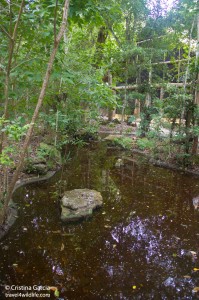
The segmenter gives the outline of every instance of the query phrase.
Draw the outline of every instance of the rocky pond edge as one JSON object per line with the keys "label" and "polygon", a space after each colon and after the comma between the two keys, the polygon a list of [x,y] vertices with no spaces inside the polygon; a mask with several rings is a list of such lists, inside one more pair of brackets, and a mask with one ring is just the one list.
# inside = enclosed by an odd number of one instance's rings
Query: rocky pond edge
{"label": "rocky pond edge", "polygon": [[[11,201],[9,205],[9,214],[5,223],[1,225],[0,226],[0,241],[12,226],[15,222],[18,216],[18,209],[16,204],[12,201]],[[17,182],[14,189],[13,193],[13,195],[15,191],[23,186],[33,183],[37,183],[49,180],[50,178],[54,176],[57,171],[48,171],[46,175],[31,177],[19,180]]]}
{"label": "rocky pond edge", "polygon": [[199,177],[199,171],[195,171],[190,169],[186,169],[178,166],[174,164],[169,163],[164,161],[155,159],[149,154],[144,152],[144,151],[138,149],[134,149],[130,152],[132,152],[132,154],[139,154],[145,156],[145,157],[148,161],[151,164],[158,167],[164,168],[175,171],[182,172],[187,175],[194,175]]}

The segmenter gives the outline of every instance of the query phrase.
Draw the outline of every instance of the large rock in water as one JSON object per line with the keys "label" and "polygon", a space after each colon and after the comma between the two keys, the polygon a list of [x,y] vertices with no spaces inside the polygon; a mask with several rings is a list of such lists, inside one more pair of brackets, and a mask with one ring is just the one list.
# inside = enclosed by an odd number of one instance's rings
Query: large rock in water
{"label": "large rock in water", "polygon": [[93,210],[97,208],[102,206],[103,202],[101,201],[103,200],[101,195],[100,192],[94,190],[84,189],[73,189],[75,190],[67,191],[64,194],[64,195],[61,200],[61,220],[67,222],[71,222],[91,216],[93,212]]}

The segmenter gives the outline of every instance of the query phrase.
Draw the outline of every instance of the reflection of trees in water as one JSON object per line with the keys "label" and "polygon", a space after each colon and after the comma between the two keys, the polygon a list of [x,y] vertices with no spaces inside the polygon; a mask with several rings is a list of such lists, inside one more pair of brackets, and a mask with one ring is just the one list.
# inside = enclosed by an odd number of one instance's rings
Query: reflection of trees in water
{"label": "reflection of trees in water", "polygon": [[154,216],[147,219],[142,219],[137,216],[130,220],[129,224],[125,226],[121,223],[111,231],[112,241],[106,243],[107,248],[112,252],[114,262],[118,261],[118,264],[105,264],[104,266],[110,278],[114,278],[117,277],[121,279],[121,282],[127,280],[128,282],[130,276],[141,283],[148,284],[151,286],[151,291],[149,294],[150,298],[154,293],[153,288],[161,287],[161,295],[166,295],[171,297],[174,293],[181,295],[188,287],[190,291],[193,289],[195,279],[191,278],[188,279],[183,277],[186,273],[190,273],[193,268],[191,258],[187,256],[188,250],[182,249],[184,243],[170,231],[168,223],[168,218],[164,216]]}
{"label": "reflection of trees in water", "polygon": [[[132,219],[130,223],[126,227],[122,224],[118,226],[113,230],[111,234],[113,239],[118,243],[126,243],[127,249],[131,251],[131,253],[138,251],[140,255],[144,255],[143,259],[145,263],[150,263],[156,264],[170,268],[171,266],[171,262],[168,253],[165,252],[168,251],[168,247],[171,248],[174,242],[173,239],[166,240],[163,231],[163,227],[165,219],[164,216],[159,217],[154,217],[147,219],[142,220],[139,216]],[[154,226],[154,229],[150,229],[151,226]]]}

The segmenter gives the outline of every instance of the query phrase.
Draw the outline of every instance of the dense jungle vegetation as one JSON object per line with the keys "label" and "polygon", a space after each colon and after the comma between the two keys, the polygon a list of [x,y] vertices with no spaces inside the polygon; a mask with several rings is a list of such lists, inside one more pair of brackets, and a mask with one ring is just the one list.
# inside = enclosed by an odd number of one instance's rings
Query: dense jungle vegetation
{"label": "dense jungle vegetation", "polygon": [[1,42],[0,57],[0,182],[1,189],[0,193],[2,213],[5,217],[15,184],[26,161],[34,151],[42,158],[51,156],[58,164],[60,160],[59,152],[67,143],[82,144],[85,136],[95,137],[106,115],[111,123],[115,113],[120,114],[123,122],[126,114],[129,123],[137,124],[137,147],[143,150],[148,149],[158,159],[162,157],[164,161],[171,161],[185,168],[197,166],[199,161],[198,154],[199,116],[198,67],[199,47],[199,13],[197,0],[176,0],[171,2],[160,0],[70,0],[25,0],[1,0],[0,7],[1,16],[0,27],[0,38]]}

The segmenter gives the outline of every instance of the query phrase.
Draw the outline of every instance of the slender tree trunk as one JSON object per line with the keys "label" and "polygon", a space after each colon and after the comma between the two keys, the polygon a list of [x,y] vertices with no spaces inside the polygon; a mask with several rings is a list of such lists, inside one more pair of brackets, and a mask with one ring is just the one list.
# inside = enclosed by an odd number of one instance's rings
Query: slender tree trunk
{"label": "slender tree trunk", "polygon": [[[114,120],[113,119],[115,115],[115,108],[108,108],[108,119],[110,122]],[[109,69],[108,74],[108,83],[111,88],[112,85],[112,75]],[[112,91],[114,95],[116,93],[113,89]]]}
{"label": "slender tree trunk", "polygon": [[[197,41],[196,58],[196,64],[197,76],[195,92],[195,96],[194,103],[196,107],[199,107],[199,74],[198,69],[199,63],[198,59],[199,61],[199,13],[197,16]],[[192,155],[196,155],[198,151],[198,144],[199,140],[198,139],[198,135],[194,136],[194,137],[192,149]],[[194,125],[198,125],[198,120],[196,120],[196,124]]]}
{"label": "slender tree trunk", "polygon": [[35,110],[33,115],[32,118],[23,146],[21,150],[21,153],[18,165],[14,174],[7,193],[5,201],[3,210],[4,220],[4,222],[7,214],[9,202],[10,202],[15,185],[23,166],[26,153],[32,136],[35,123],[39,113],[39,111],[42,105],[45,94],[47,88],[55,57],[59,44],[64,33],[67,22],[68,11],[69,7],[69,0],[65,0],[63,11],[63,14],[62,23],[60,27],[59,31],[54,42],[54,46],[50,56],[45,76],[43,82],[41,90]]}
{"label": "slender tree trunk", "polygon": [[181,59],[180,61],[181,57],[181,50],[179,47],[179,55],[178,68],[178,82],[180,82],[180,77],[181,63]]}
{"label": "slender tree trunk", "polygon": [[[146,107],[150,107],[151,105],[151,95],[148,91],[146,97]],[[149,77],[148,81],[149,85],[150,87],[152,83],[152,66],[150,61]]]}
{"label": "slender tree trunk", "polygon": [[[164,89],[162,86],[160,89],[160,100],[163,101],[164,97]],[[162,77],[164,83],[165,80],[165,66],[163,69],[163,76]],[[165,52],[164,55],[164,61],[165,63],[166,54]]]}
{"label": "slender tree trunk", "polygon": [[[125,88],[124,92],[124,99],[122,108],[121,119],[121,123],[122,121],[120,133],[121,135],[123,132],[123,123],[125,119],[125,112],[127,104],[127,89]],[[126,87],[128,83],[128,65],[129,61],[127,59],[126,63],[125,74],[125,86]]]}
{"label": "slender tree trunk", "polygon": [[173,132],[175,128],[176,118],[175,116],[172,120],[171,128],[170,131],[169,135],[170,139],[171,140],[173,136]]}

